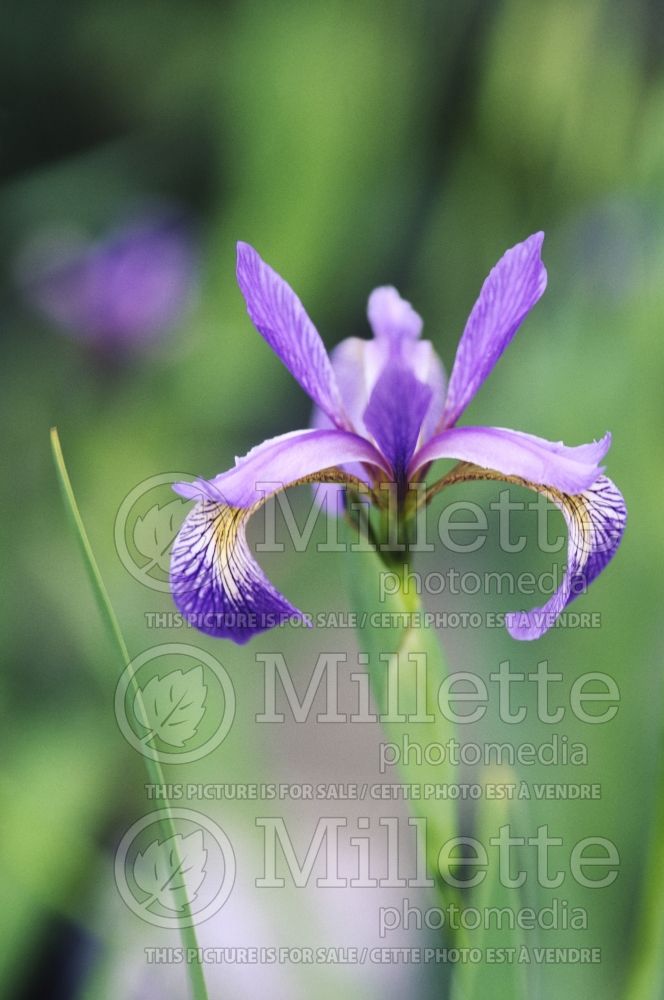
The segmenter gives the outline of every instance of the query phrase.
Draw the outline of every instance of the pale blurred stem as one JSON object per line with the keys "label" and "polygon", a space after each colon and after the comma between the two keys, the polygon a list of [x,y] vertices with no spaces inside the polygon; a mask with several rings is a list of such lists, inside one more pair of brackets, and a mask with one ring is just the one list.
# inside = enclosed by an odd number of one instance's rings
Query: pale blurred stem
{"label": "pale blurred stem", "polygon": [[[369,617],[365,626],[357,629],[360,651],[368,655],[368,668],[374,701],[387,741],[403,748],[404,740],[423,749],[434,742],[445,746],[454,735],[452,724],[443,719],[438,708],[438,690],[447,673],[444,657],[434,629],[407,625],[397,629],[373,627]],[[426,851],[428,874],[435,882],[435,888],[442,908],[451,904],[461,908],[462,903],[460,891],[446,882],[440,875],[439,852],[444,843],[459,835],[458,812],[455,800],[434,797],[408,800],[408,807],[412,814],[426,819],[427,841]],[[360,616],[372,610],[371,592],[382,566],[376,554],[350,551],[347,559],[353,608]],[[416,750],[398,764],[399,774],[404,783],[423,787],[456,784],[458,779],[447,759],[441,764],[431,764],[419,759]],[[401,577],[400,591],[378,607],[379,614],[387,612],[394,621],[412,620],[423,612],[419,596],[404,586],[408,565],[391,563],[387,571]],[[418,699],[417,654],[423,654],[426,659],[426,707],[419,705],[420,714],[433,716],[433,722],[412,721]],[[388,702],[389,687],[398,691],[399,711],[390,717]],[[452,931],[446,926],[443,931],[459,947],[467,937],[463,931]],[[363,573],[362,560],[366,560],[368,573]],[[406,717],[404,721],[396,721],[400,715]]]}
{"label": "pale blurred stem", "polygon": [[[92,550],[80,513],[65,464],[57,430],[51,428],[51,446],[65,507],[79,544],[85,566],[99,610],[119,655],[120,661],[130,677],[130,685],[142,714],[146,717],[141,691],[133,671],[131,657]],[[179,870],[182,864],[177,848],[176,829],[169,800],[160,800],[162,816],[160,822],[162,837],[172,843],[172,854]],[[201,965],[197,958],[186,963],[193,1000],[207,1000],[208,995]],[[176,904],[185,924],[190,924],[192,917],[186,886],[171,890]],[[190,955],[199,956],[197,937],[193,926],[179,926],[180,933],[183,945]],[[165,787],[165,780],[160,761],[143,757],[150,782],[155,785]]]}
{"label": "pale blurred stem", "polygon": [[625,993],[625,1000],[659,1000],[664,982],[664,775],[661,775],[659,792],[649,851],[644,869],[644,882],[640,907],[635,926],[633,952],[630,972]]}

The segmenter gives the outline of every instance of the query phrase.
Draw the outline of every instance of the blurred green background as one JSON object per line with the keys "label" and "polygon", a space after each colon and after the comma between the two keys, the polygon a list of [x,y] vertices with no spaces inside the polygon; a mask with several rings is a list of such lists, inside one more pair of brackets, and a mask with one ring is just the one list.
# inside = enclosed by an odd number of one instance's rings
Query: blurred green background
{"label": "blurred green background", "polygon": [[[119,899],[112,877],[112,852],[134,819],[149,811],[142,760],[123,740],[113,715],[113,692],[121,669],[103,631],[60,501],[48,446],[48,427],[57,423],[85,522],[133,652],[167,641],[193,642],[222,659],[236,686],[237,717],[230,737],[207,759],[168,770],[170,781],[377,780],[377,727],[255,725],[262,703],[262,671],[255,654],[278,643],[304,687],[320,647],[352,649],[353,637],[285,629],[241,649],[178,629],[149,630],[145,613],[171,609],[169,597],[137,583],[118,558],[113,527],[121,502],[138,483],[164,472],[214,475],[263,438],[308,424],[309,402],[251,326],[234,280],[234,241],[247,240],[293,284],[329,347],[347,335],[367,336],[365,298],[376,284],[393,283],[413,302],[449,371],[460,332],[486,272],[508,246],[543,228],[549,289],[474,403],[466,421],[510,426],[574,445],[613,431],[607,470],[624,491],[631,520],[618,558],[574,609],[601,612],[601,629],[552,631],[536,645],[514,643],[502,629],[440,635],[453,667],[487,674],[508,657],[514,670],[531,670],[544,658],[569,681],[590,670],[605,671],[620,685],[620,710],[612,724],[585,728],[567,717],[555,731],[589,745],[588,767],[541,771],[539,780],[600,782],[598,802],[530,803],[529,832],[545,821],[569,844],[594,833],[617,843],[621,875],[608,890],[584,890],[568,881],[560,894],[589,912],[589,930],[548,935],[546,943],[601,946],[600,964],[543,966],[531,996],[664,997],[656,954],[664,943],[664,868],[660,861],[662,592],[662,382],[664,362],[664,12],[656,0],[522,0],[446,2],[138,2],[8,0],[3,7],[0,190],[5,495],[2,621],[2,883],[0,991],[5,997],[185,997],[183,968],[148,966],[144,946],[178,942],[135,918]],[[192,802],[222,825],[238,848],[239,876],[231,901],[200,933],[207,944],[377,943],[377,896],[334,890],[259,891],[258,803]],[[211,968],[210,995],[274,997],[448,995],[448,969],[413,966]],[[292,601],[313,610],[346,609],[341,556],[310,551],[261,560]],[[514,558],[486,548],[462,564],[473,569],[530,569],[535,545]],[[318,812],[286,800],[278,811],[303,830]],[[493,716],[471,738],[513,739]],[[529,722],[519,728],[519,741],[549,739],[550,732]],[[467,598],[438,606],[491,610],[491,598]],[[494,492],[474,485],[471,495],[487,509]],[[398,942],[423,945],[425,932],[412,931]],[[114,255],[123,239],[126,256],[114,271]]]}

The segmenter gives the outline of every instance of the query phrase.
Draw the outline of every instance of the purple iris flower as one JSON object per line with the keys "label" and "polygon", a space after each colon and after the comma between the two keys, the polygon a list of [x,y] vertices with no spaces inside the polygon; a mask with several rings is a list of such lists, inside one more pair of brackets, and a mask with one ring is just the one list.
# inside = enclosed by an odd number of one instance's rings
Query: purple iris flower
{"label": "purple iris flower", "polygon": [[202,631],[241,643],[292,616],[303,617],[268,580],[252,556],[244,533],[247,520],[266,500],[265,483],[280,483],[282,488],[306,482],[327,482],[371,491],[380,504],[380,483],[392,483],[403,507],[411,484],[420,484],[436,459],[457,459],[458,465],[424,492],[427,500],[446,485],[466,480],[497,479],[525,486],[544,495],[561,509],[568,527],[567,569],[560,588],[542,608],[507,615],[507,628],[515,639],[536,639],[552,626],[567,604],[586,588],[614,555],[623,533],[627,513],[622,495],[599,466],[610,445],[609,433],[597,442],[571,447],[507,428],[455,425],[546,287],[547,275],[541,259],[542,233],[537,233],[507,251],[487,277],[461,336],[449,382],[431,343],[420,339],[422,319],[393,287],[379,287],[370,294],[367,312],[374,339],[347,338],[329,356],[319,335],[291,287],[247,244],[238,243],[237,278],[254,325],[315,403],[314,428],[272,437],[237,460],[234,468],[211,479],[178,484],[175,491],[198,502],[184,522],[172,550],[171,585],[176,606]]}
{"label": "purple iris flower", "polygon": [[175,210],[146,213],[104,235],[98,242],[88,244],[63,238],[32,249],[23,262],[19,279],[26,297],[49,321],[75,337],[105,352],[120,355],[148,347],[179,322],[191,300],[196,282],[196,253],[191,231],[182,213]]}

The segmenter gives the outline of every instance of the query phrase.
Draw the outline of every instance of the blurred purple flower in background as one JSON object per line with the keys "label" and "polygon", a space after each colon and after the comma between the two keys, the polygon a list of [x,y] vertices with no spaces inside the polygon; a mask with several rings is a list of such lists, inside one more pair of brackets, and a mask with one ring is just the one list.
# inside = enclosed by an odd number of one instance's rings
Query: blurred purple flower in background
{"label": "blurred purple flower in background", "polygon": [[158,341],[181,321],[193,299],[197,283],[198,257],[191,226],[184,213],[176,209],[161,209],[136,213],[130,220],[116,226],[93,243],[72,232],[41,234],[33,239],[21,255],[18,267],[18,281],[27,302],[50,323],[106,355],[120,356],[145,350]]}

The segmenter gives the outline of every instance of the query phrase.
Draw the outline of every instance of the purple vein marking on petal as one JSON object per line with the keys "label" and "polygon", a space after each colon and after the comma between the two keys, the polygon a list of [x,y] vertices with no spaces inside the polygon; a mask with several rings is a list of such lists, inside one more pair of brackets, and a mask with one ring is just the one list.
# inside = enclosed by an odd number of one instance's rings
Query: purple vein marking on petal
{"label": "purple vein marking on petal", "polygon": [[589,489],[576,496],[557,496],[543,491],[562,510],[568,529],[568,557],[564,579],[556,593],[541,607],[528,611],[507,613],[506,624],[510,635],[517,640],[536,640],[553,625],[569,603],[587,590],[588,585],[596,578],[614,556],[623,536],[627,515],[623,497],[613,482],[605,476],[600,476]]}
{"label": "purple vein marking on petal", "polygon": [[178,492],[199,497],[199,502],[186,518],[173,547],[171,562],[171,589],[178,608],[202,631],[244,642],[254,634],[281,623],[286,615],[301,615],[272,585],[254,559],[246,540],[245,529],[247,521],[269,496],[283,488],[320,476],[324,481],[345,481],[339,466],[352,461],[385,462],[370,442],[350,433],[337,430],[308,430],[280,436],[253,449],[233,469],[209,482],[199,480],[193,484],[178,484]]}
{"label": "purple vein marking on petal", "polygon": [[240,242],[237,246],[237,281],[246,302],[249,315],[257,329],[314,402],[323,409],[337,426],[348,427],[335,376],[323,342],[299,299],[290,286],[268,265],[250,245]]}
{"label": "purple vein marking on petal", "polygon": [[443,485],[478,480],[504,480],[533,490],[543,495],[560,509],[565,519],[568,531],[567,564],[562,584],[544,606],[530,611],[511,612],[506,615],[506,626],[514,639],[525,640],[537,639],[555,624],[561,613],[570,602],[583,593],[614,556],[622,538],[626,522],[626,509],[623,497],[613,482],[603,475],[599,475],[587,489],[575,494],[571,494],[498,471],[464,463],[451,472],[441,481]]}
{"label": "purple vein marking on petal", "polygon": [[243,644],[255,635],[294,617],[301,620],[304,616],[269,581],[253,557],[246,540],[245,525],[250,512],[205,500],[198,503],[186,518],[173,546],[170,577],[172,594],[177,607],[190,623],[204,633]]}
{"label": "purple vein marking on petal", "polygon": [[483,285],[478,298],[471,312],[460,340],[448,386],[443,422],[444,427],[453,425],[470,402],[510,342],[522,321],[539,299],[546,288],[547,274],[540,255],[544,234],[540,231],[506,252],[490,272]]}

